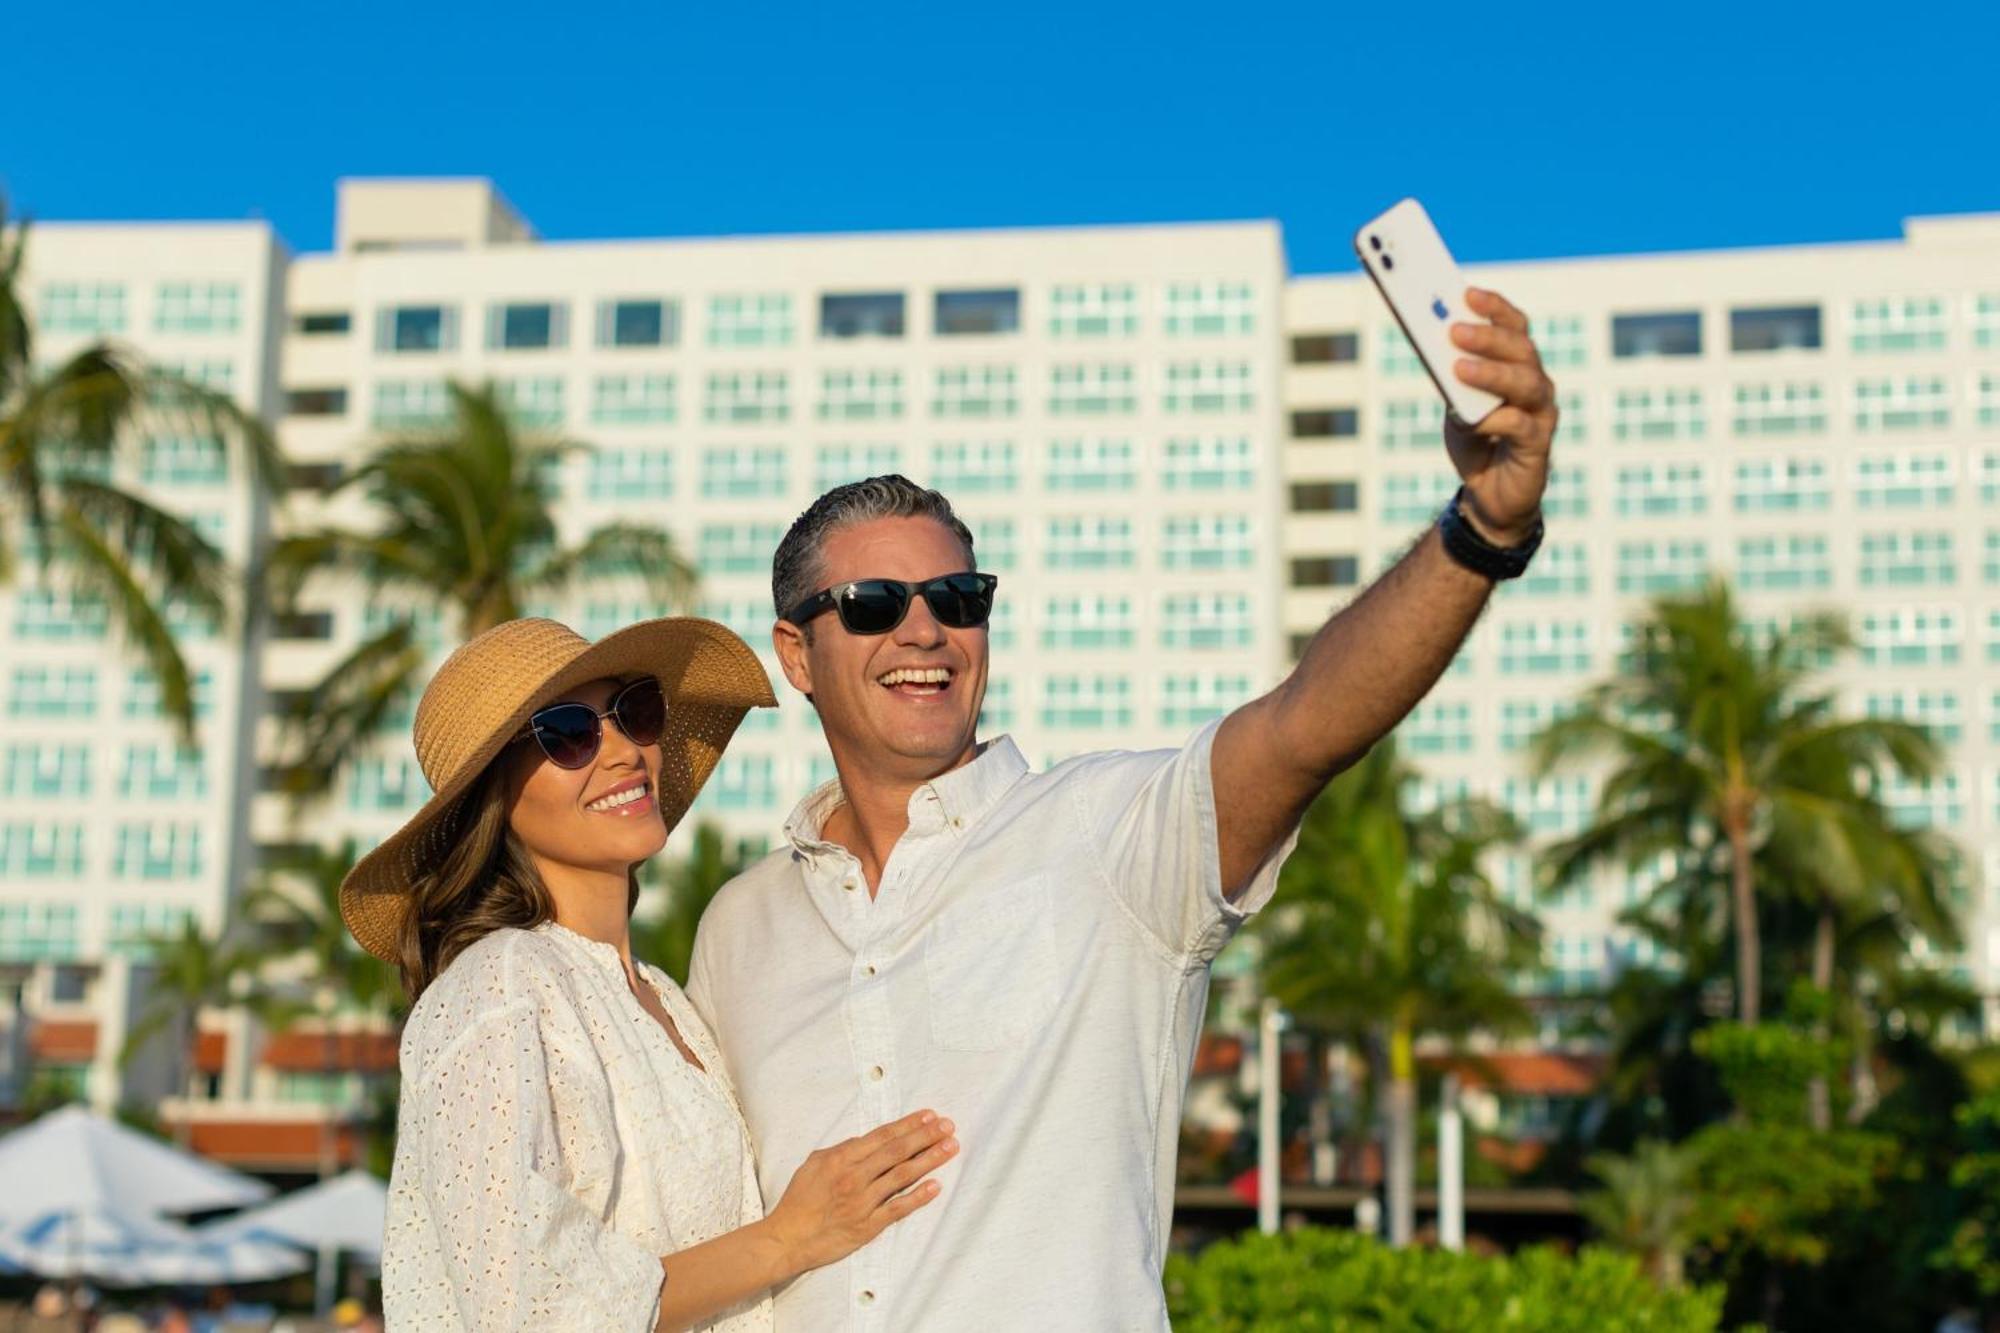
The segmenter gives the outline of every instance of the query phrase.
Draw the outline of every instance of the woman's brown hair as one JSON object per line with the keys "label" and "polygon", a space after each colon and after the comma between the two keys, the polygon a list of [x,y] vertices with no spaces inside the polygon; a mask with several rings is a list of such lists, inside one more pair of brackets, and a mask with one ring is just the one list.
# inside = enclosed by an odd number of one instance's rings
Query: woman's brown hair
{"label": "woman's brown hair", "polygon": [[[554,903],[529,854],[508,824],[513,792],[508,777],[511,751],[502,751],[466,794],[454,818],[455,832],[443,862],[419,876],[412,887],[399,938],[400,974],[411,1005],[460,953],[485,936],[504,928],[530,929],[555,918]],[[638,900],[639,882],[636,865],[629,872],[628,916]]]}

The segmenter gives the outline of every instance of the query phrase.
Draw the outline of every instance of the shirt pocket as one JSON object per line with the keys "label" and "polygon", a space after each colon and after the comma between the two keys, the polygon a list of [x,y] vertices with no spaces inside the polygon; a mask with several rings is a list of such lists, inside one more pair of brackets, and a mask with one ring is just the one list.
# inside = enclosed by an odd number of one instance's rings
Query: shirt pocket
{"label": "shirt pocket", "polygon": [[1049,909],[1049,888],[1043,876],[1020,879],[991,895],[947,910],[928,930],[924,948],[932,1037],[938,1048],[961,1051],[993,1051],[1021,1046],[1046,1023],[1055,1007],[1059,990],[1056,936]]}

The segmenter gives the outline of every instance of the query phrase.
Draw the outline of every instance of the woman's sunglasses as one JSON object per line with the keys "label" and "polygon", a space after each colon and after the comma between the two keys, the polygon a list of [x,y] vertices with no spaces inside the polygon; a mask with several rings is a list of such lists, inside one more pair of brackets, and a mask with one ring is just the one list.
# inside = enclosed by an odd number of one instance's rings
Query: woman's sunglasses
{"label": "woman's sunglasses", "polygon": [[594,760],[601,746],[603,718],[611,718],[634,745],[645,746],[658,742],[663,734],[667,706],[658,680],[647,676],[623,686],[613,697],[608,708],[601,714],[584,703],[567,702],[550,705],[531,714],[526,729],[514,738],[516,742],[533,737],[548,760],[562,769],[582,769]]}
{"label": "woman's sunglasses", "polygon": [[936,621],[953,629],[983,626],[989,619],[998,578],[987,573],[959,572],[916,583],[887,579],[863,579],[822,590],[798,604],[784,619],[800,627],[827,610],[836,610],[844,627],[853,634],[879,636],[899,626],[917,596],[922,596]]}

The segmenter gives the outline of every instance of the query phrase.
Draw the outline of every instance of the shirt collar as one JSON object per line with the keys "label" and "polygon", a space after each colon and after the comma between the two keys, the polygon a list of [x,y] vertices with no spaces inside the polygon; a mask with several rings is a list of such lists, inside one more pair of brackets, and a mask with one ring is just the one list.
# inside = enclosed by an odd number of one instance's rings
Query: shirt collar
{"label": "shirt collar", "polygon": [[[984,743],[971,761],[926,783],[912,793],[907,810],[911,833],[949,832],[961,833],[972,826],[1028,769],[1026,761],[1010,735]],[[786,820],[782,832],[794,848],[809,857],[839,849],[822,837],[825,819],[844,799],[838,778],[821,785],[800,801]]]}

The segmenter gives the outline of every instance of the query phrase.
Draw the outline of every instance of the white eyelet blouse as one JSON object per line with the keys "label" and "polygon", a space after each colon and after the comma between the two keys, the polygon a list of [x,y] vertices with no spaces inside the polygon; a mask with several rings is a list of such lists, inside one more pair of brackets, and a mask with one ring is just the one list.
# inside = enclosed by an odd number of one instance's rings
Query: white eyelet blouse
{"label": "white eyelet blouse", "polygon": [[[659,1022],[630,993],[617,949],[549,922],[530,931],[503,929],[478,941],[450,964],[414,1006],[400,1042],[402,1089],[382,1261],[385,1320],[399,1333],[478,1329],[621,1330],[644,1333],[656,1323],[663,1256],[761,1219],[763,1208],[743,1119],[713,1038],[678,986],[655,966],[637,965],[707,1072],[688,1064]],[[733,1333],[772,1328],[768,1295],[701,1327]]]}

